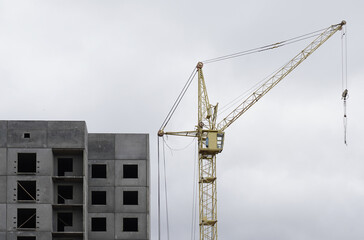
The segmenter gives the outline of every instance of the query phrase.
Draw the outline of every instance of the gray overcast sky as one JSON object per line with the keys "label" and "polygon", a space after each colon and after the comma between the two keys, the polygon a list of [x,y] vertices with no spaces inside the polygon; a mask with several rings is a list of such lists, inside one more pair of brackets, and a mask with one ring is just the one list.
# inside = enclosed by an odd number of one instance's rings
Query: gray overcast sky
{"label": "gray overcast sky", "polygon": [[[364,149],[362,145],[364,141],[363,86],[364,72],[362,59],[363,49],[364,2],[358,0],[338,1],[296,0],[214,1],[168,1],[24,0],[0,0],[0,67],[1,93],[0,118],[6,120],[86,120],[89,132],[134,132],[149,133],[152,170],[152,240],[157,237],[156,192],[156,133],[182,87],[198,61],[260,46],[308,33],[346,20],[348,33],[348,75],[350,98],[348,102],[348,146],[343,145],[343,135],[341,91],[341,34],[337,33],[289,76],[227,130],[224,152],[218,156],[218,201],[219,239],[275,240],[362,240],[364,236]],[[211,102],[223,105],[249,88],[293,57],[305,45],[295,44],[286,48],[204,66],[204,71]],[[189,239],[191,235],[194,143],[182,151],[166,150],[171,240]],[[166,130],[192,130],[197,121],[196,85],[194,83]],[[172,148],[182,148],[190,143],[192,139],[170,138],[166,139]],[[165,239],[165,223],[162,228]]]}

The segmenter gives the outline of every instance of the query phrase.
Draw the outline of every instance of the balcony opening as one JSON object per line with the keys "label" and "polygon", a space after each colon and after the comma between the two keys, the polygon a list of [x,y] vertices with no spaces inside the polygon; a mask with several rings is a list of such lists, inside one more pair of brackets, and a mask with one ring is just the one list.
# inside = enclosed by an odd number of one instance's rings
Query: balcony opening
{"label": "balcony opening", "polygon": [[17,236],[17,240],[36,240],[36,236]]}
{"label": "balcony opening", "polygon": [[102,218],[92,218],[91,221],[91,231],[97,232],[98,231],[106,231],[106,218],[104,217]]}
{"label": "balcony opening", "polygon": [[126,205],[138,205],[138,191],[124,191],[123,194],[123,204]]}
{"label": "balcony opening", "polygon": [[36,173],[36,153],[18,153],[18,173],[21,173],[32,174]]}
{"label": "balcony opening", "polygon": [[106,164],[93,164],[92,167],[92,178],[106,178],[107,176]]}
{"label": "balcony opening", "polygon": [[138,218],[123,218],[123,231],[126,232],[138,232]]}
{"label": "balcony opening", "polygon": [[136,164],[127,164],[123,165],[123,178],[138,178],[138,165]]}
{"label": "balcony opening", "polygon": [[58,176],[67,176],[67,173],[72,173],[73,171],[73,158],[58,158]]}
{"label": "balcony opening", "polygon": [[65,231],[65,227],[72,227],[73,225],[73,216],[72,212],[59,212],[57,215],[57,231],[59,232],[63,232]]}
{"label": "balcony opening", "polygon": [[18,210],[17,208],[17,228],[20,229],[35,229],[36,227],[36,209],[23,209],[19,208]]}
{"label": "balcony opening", "polygon": [[58,196],[57,200],[58,204],[64,204],[68,201],[66,200],[72,200],[73,198],[73,186],[71,185],[59,185],[58,188]]}
{"label": "balcony opening", "polygon": [[92,196],[92,205],[106,205],[106,191],[92,191],[91,198]]}
{"label": "balcony opening", "polygon": [[18,181],[17,184],[17,200],[20,201],[36,201],[36,181]]}

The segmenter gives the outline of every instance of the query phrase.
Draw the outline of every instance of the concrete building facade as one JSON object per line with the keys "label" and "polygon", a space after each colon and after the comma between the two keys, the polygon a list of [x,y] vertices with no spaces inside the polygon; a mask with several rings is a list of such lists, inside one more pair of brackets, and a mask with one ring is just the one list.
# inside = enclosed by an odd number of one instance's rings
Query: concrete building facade
{"label": "concrete building facade", "polygon": [[0,240],[76,240],[87,239],[91,240],[126,239],[146,240],[150,238],[149,205],[149,134],[88,134],[85,122],[79,121],[0,121],[0,190],[0,224]]}

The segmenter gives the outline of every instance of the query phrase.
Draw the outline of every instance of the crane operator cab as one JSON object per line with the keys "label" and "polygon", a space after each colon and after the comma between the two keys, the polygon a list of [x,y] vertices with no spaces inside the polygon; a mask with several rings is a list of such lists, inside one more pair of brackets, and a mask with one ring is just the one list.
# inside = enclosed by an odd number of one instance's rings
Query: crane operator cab
{"label": "crane operator cab", "polygon": [[224,136],[224,132],[223,132],[216,130],[202,130],[201,143],[200,148],[200,152],[209,153],[213,154],[214,153],[219,153],[223,150]]}

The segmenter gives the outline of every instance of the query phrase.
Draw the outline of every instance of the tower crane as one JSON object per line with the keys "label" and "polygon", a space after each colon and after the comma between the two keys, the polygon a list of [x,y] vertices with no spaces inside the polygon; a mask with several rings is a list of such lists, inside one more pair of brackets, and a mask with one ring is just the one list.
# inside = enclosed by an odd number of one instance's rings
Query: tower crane
{"label": "tower crane", "polygon": [[164,130],[166,124],[163,125],[158,132],[158,136],[171,135],[192,137],[196,137],[198,141],[199,189],[199,218],[200,240],[217,240],[217,206],[216,177],[216,155],[222,152],[224,143],[225,130],[249,109],[308,57],[346,24],[346,20],[341,23],[328,27],[305,48],[295,56],[286,64],[252,93],[222,120],[217,123],[218,104],[214,105],[210,103],[203,73],[203,62],[198,62],[195,69],[198,75],[198,121],[194,131],[166,132]]}

